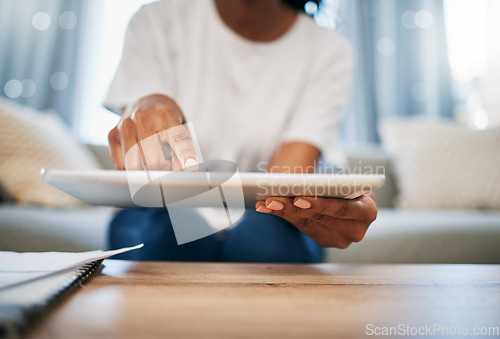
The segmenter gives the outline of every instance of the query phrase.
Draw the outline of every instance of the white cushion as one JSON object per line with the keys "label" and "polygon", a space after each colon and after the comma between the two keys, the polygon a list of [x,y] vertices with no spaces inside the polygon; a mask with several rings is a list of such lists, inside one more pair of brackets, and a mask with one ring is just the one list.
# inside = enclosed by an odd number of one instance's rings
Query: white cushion
{"label": "white cushion", "polygon": [[418,119],[402,119],[383,122],[380,127],[380,135],[387,150],[393,158],[400,192],[395,205],[404,208],[485,209],[500,209],[500,128],[478,131],[474,131],[451,122],[433,121]]}
{"label": "white cushion", "polygon": [[379,209],[378,217],[369,228],[363,241],[353,244],[347,249],[327,249],[327,262],[344,263],[417,263],[500,264],[500,247],[497,242],[500,237],[500,211],[458,210],[421,210],[399,209]]}
{"label": "white cushion", "polygon": [[40,175],[41,168],[75,169],[83,170],[98,169],[98,163],[88,149],[78,143],[58,116],[52,113],[42,113],[30,108],[0,99],[0,184],[16,202],[24,204],[32,204],[48,206],[70,206],[83,205],[78,200],[52,187],[41,180]]}

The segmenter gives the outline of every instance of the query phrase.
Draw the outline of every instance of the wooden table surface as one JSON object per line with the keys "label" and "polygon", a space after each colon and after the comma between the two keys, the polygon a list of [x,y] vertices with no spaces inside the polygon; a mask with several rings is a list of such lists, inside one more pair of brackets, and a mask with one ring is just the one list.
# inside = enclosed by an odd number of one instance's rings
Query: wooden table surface
{"label": "wooden table surface", "polygon": [[105,260],[101,271],[46,318],[30,336],[36,338],[161,338],[179,337],[194,338],[294,337],[355,338],[391,330],[405,331],[409,335],[432,327],[434,338],[451,336],[452,332],[487,328],[491,331],[500,328],[500,265],[340,265],[330,264],[312,265],[132,262],[115,260]]}

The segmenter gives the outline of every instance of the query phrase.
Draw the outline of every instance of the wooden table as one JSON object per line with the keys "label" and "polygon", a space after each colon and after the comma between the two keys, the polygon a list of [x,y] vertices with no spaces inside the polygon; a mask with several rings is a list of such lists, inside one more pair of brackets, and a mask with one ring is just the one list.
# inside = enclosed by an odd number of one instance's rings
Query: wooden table
{"label": "wooden table", "polygon": [[195,338],[293,337],[358,338],[363,336],[402,328],[409,333],[441,327],[441,331],[432,333],[437,337],[451,336],[453,330],[473,331],[475,327],[494,327],[488,331],[500,329],[500,265],[320,265],[161,263],[106,260],[102,271],[50,314],[31,336],[35,338],[162,338],[178,337]]}

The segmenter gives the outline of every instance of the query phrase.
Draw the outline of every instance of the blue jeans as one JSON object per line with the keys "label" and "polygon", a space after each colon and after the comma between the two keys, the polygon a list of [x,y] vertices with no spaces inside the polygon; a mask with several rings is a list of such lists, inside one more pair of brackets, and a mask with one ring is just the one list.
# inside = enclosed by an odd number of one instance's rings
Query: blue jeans
{"label": "blue jeans", "polygon": [[115,257],[122,259],[156,261],[188,261],[227,262],[282,263],[320,263],[323,259],[324,250],[311,239],[285,220],[273,215],[264,214],[253,211],[247,212],[237,226],[226,233],[223,240],[216,234],[191,242],[181,245],[177,244],[167,209],[161,208],[132,208],[119,211],[110,224],[108,241],[110,249],[132,246],[141,243],[145,245],[142,249],[129,252]]}

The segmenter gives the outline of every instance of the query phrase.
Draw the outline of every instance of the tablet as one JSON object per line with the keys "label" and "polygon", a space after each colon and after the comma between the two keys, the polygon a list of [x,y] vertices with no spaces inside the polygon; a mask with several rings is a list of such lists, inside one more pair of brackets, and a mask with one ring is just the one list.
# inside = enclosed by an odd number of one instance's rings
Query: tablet
{"label": "tablet", "polygon": [[220,207],[222,200],[225,207],[241,207],[254,208],[255,202],[271,196],[288,197],[304,196],[352,199],[384,185],[386,176],[371,174],[302,174],[280,173],[256,173],[232,171],[209,172],[127,171],[101,170],[84,171],[49,169],[42,169],[41,176],[45,182],[91,205],[101,205],[119,207]]}

